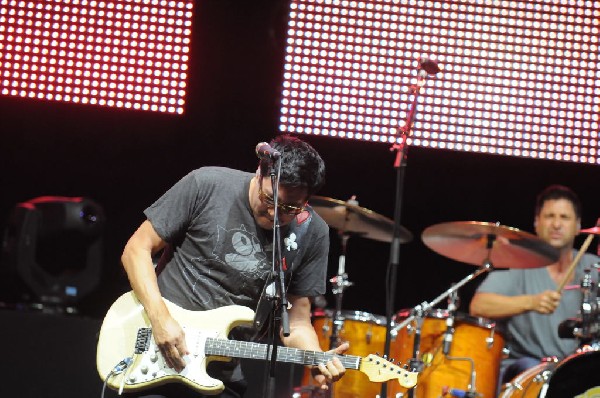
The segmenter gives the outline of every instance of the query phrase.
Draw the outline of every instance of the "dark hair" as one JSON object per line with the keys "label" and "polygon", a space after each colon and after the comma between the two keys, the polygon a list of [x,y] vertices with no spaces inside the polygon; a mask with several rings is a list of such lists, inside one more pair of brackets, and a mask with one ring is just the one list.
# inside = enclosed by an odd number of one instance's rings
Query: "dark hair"
{"label": "dark hair", "polygon": [[551,185],[546,188],[538,194],[536,202],[535,212],[535,216],[539,215],[543,206],[546,201],[551,200],[565,199],[571,202],[574,208],[577,218],[581,219],[581,203],[579,198],[575,192],[569,188],[565,186],[561,185]]}
{"label": "dark hair", "polygon": [[[281,185],[292,187],[306,187],[309,196],[318,191],[325,184],[325,166],[324,162],[316,150],[309,144],[295,137],[288,135],[279,135],[270,142],[271,146],[282,154],[281,158],[282,162],[280,182]],[[261,176],[267,176],[271,173],[272,169],[275,164],[266,159],[262,159],[259,163]]]}

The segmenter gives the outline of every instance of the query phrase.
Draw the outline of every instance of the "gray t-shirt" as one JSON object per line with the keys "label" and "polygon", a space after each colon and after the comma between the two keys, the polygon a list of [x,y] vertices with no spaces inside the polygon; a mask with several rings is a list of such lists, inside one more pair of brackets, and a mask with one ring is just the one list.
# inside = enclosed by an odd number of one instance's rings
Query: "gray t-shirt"
{"label": "gray t-shirt", "polygon": [[[184,308],[191,310],[206,310],[234,304],[247,306],[255,310],[272,264],[272,232],[261,228],[257,225],[250,207],[248,194],[250,182],[254,174],[220,167],[204,167],[191,172],[178,182],[144,212],[146,216],[162,239],[169,243],[172,254],[158,278],[160,291],[164,297]],[[315,296],[325,293],[329,240],[328,225],[312,210],[298,215],[291,224],[281,228],[282,248],[288,293],[300,296]]]}
{"label": "gray t-shirt", "polygon": [[[499,327],[505,331],[506,346],[510,349],[510,358],[532,357],[541,359],[545,357],[555,356],[562,358],[575,352],[578,346],[578,339],[563,339],[558,336],[558,327],[561,322],[569,318],[577,317],[581,307],[582,295],[580,289],[569,289],[562,292],[561,302],[554,313],[546,315],[534,311],[530,311],[508,318],[499,320]],[[491,272],[478,288],[476,292],[485,292],[511,296],[541,293],[546,290],[556,290],[557,286],[548,273],[546,266],[541,268],[497,270]],[[599,257],[589,254],[584,254],[576,267],[574,283],[580,283],[584,273],[584,269],[599,261]],[[592,269],[592,278],[597,281],[597,271]]]}

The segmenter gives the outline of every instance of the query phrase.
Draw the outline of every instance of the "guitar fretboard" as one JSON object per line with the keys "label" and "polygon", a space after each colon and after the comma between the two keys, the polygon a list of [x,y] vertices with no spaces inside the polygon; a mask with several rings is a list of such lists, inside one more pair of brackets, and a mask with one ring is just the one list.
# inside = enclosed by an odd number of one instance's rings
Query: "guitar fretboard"
{"label": "guitar fretboard", "polygon": [[[211,338],[207,338],[205,344],[205,354],[210,355],[254,359],[270,359],[273,347],[266,344]],[[334,357],[338,357],[346,369],[359,369],[360,365],[361,357],[349,355],[339,355],[323,352],[303,350],[294,348],[277,346],[277,361],[282,362],[293,363],[305,365],[317,365],[329,361]]]}

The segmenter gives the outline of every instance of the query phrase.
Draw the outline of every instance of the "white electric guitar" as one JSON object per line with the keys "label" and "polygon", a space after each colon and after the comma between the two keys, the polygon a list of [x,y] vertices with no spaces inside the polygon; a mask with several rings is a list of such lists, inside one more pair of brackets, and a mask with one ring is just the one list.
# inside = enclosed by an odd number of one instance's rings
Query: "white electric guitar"
{"label": "white electric guitar", "polygon": [[[171,314],[185,329],[187,347],[190,352],[185,358],[187,365],[182,371],[177,372],[167,366],[153,338],[149,321],[143,308],[132,291],[124,294],[115,301],[107,313],[101,327],[97,349],[97,368],[100,376],[110,388],[121,391],[135,391],[170,382],[181,382],[201,393],[211,395],[220,393],[225,387],[221,381],[210,377],[206,372],[206,364],[213,360],[227,361],[232,357],[264,360],[270,358],[267,344],[228,340],[227,335],[232,328],[242,324],[251,324],[254,318],[254,312],[246,307],[233,305],[207,311],[189,311],[165,300]],[[417,384],[417,373],[409,371],[376,355],[369,355],[365,358],[348,355],[337,355],[347,369],[354,369],[365,373],[372,382],[383,382],[394,379],[398,380],[401,386],[409,388]],[[308,365],[315,365],[331,359],[334,354],[283,347],[277,347],[277,361]]]}

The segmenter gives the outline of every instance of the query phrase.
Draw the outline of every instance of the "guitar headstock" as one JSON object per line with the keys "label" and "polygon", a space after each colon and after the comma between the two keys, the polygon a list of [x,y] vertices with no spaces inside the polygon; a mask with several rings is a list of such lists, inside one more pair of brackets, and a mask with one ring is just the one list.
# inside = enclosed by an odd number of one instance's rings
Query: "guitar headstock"
{"label": "guitar headstock", "polygon": [[366,357],[362,358],[359,370],[368,376],[369,380],[373,382],[385,382],[396,378],[402,387],[409,388],[414,387],[417,383],[418,372],[409,371],[398,365],[376,355],[371,354]]}

